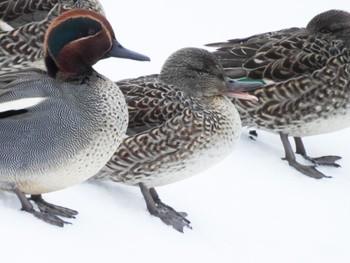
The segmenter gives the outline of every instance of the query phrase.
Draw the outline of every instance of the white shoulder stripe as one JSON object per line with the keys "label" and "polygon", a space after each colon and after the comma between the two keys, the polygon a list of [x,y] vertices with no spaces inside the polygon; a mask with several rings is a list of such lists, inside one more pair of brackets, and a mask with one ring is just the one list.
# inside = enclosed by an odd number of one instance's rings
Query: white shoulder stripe
{"label": "white shoulder stripe", "polygon": [[13,30],[13,27],[12,27],[3,21],[0,20],[0,32],[3,31],[4,31],[4,32]]}
{"label": "white shoulder stripe", "polygon": [[1,103],[0,104],[0,112],[4,112],[12,110],[17,110],[24,109],[37,105],[43,101],[47,99],[48,98],[42,97],[35,97],[33,98],[25,98],[7,102]]}

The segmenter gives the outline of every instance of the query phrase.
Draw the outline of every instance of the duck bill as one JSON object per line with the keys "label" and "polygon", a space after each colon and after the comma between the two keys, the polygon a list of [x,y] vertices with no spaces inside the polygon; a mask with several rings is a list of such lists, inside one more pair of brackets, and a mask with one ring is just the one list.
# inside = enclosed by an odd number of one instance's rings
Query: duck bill
{"label": "duck bill", "polygon": [[262,86],[262,84],[258,82],[248,81],[239,81],[232,79],[228,77],[225,77],[225,82],[227,89],[225,93],[225,95],[231,98],[237,99],[248,100],[253,100],[258,101],[258,99],[256,96],[246,93],[250,91],[254,90]]}
{"label": "duck bill", "polygon": [[224,94],[229,97],[234,99],[247,100],[254,101],[258,101],[258,98],[256,96],[248,94],[248,93],[240,91],[230,91],[232,92],[228,92]]}
{"label": "duck bill", "polygon": [[149,57],[136,52],[125,48],[116,40],[113,40],[113,45],[111,49],[108,53],[107,55],[110,57],[115,57],[129,59],[140,61],[150,61],[150,59]]}

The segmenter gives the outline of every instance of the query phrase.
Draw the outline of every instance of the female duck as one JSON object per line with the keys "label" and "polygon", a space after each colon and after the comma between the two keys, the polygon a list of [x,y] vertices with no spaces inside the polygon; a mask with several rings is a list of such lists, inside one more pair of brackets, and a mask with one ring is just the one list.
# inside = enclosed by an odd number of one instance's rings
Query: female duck
{"label": "female duck", "polygon": [[[0,76],[0,125],[1,129],[0,140],[0,190],[15,192],[22,204],[22,209],[53,225],[63,226],[66,222],[56,216],[74,217],[75,211],[47,203],[41,198],[41,194],[61,189],[82,182],[97,173],[110,158],[120,143],[127,127],[127,108],[122,94],[116,84],[94,71],[92,67],[98,60],[109,57],[120,57],[148,61],[147,57],[125,49],[116,40],[112,28],[104,16],[91,11],[75,9],[64,13],[51,24],[45,37],[44,50],[47,72],[28,70]],[[41,211],[35,211],[30,201],[34,201]],[[32,195],[29,199],[24,194]]]}
{"label": "female duck", "polygon": [[254,98],[237,91],[252,87],[250,83],[241,84],[224,77],[224,73],[216,58],[209,52],[201,49],[191,48],[185,48],[176,52],[168,58],[163,67],[159,76],[155,75],[117,82],[126,98],[129,112],[129,124],[127,134],[130,136],[123,140],[120,146],[106,165],[93,179],[98,180],[107,179],[117,182],[140,187],[150,213],[158,217],[167,224],[182,232],[184,227],[190,227],[190,222],[184,217],[185,213],[178,213],[172,208],[161,202],[154,187],[172,183],[200,172],[215,164],[230,154],[240,135],[241,124],[239,116],[234,106],[226,96],[230,96],[250,99]]}
{"label": "female duck", "polygon": [[298,163],[288,140],[288,136],[294,137],[296,145],[296,152],[300,154],[315,164],[331,165],[337,167],[336,160],[341,158],[337,156],[325,156],[318,158],[312,158],[307,155],[301,137],[331,132],[349,127],[350,123],[350,14],[344,11],[336,10],[331,10],[315,16],[308,24],[306,28],[294,28],[257,35],[244,39],[239,39],[208,45],[219,47],[214,53],[219,59],[229,76],[235,78],[246,78],[264,82],[264,86],[249,93],[258,97],[258,101],[251,102],[236,100],[234,102],[241,116],[243,126],[255,127],[279,134],[284,147],[286,158],[290,165],[305,175],[315,178],[327,177],[313,166],[308,166]]}
{"label": "female duck", "polygon": [[104,14],[102,7],[97,0],[57,0],[41,1],[25,0],[19,1],[4,1],[0,3],[0,23],[6,22],[8,25],[0,24],[0,74],[20,69],[31,68],[37,68],[45,70],[45,66],[43,62],[43,45],[45,34],[49,26],[59,15],[68,10],[75,9],[85,9],[95,11]]}

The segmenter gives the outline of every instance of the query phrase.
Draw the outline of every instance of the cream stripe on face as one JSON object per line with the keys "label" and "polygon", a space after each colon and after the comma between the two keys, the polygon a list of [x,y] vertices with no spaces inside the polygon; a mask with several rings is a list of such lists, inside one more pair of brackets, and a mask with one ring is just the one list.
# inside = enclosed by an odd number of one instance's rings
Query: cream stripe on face
{"label": "cream stripe on face", "polygon": [[37,105],[47,99],[48,98],[42,97],[37,97],[33,98],[25,98],[11,101],[2,103],[0,103],[0,112],[4,112],[12,110],[19,110],[28,108]]}

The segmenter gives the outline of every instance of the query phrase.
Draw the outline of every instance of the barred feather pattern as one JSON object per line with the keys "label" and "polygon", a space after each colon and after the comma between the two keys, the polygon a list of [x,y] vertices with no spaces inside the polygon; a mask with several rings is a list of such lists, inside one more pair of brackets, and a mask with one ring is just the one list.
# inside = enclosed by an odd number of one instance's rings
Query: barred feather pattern
{"label": "barred feather pattern", "polygon": [[243,126],[254,127],[274,132],[282,132],[291,136],[296,136],[300,137],[330,132],[350,126],[350,60],[349,41],[329,33],[310,33],[308,28],[292,28],[283,30],[256,35],[245,39],[230,40],[224,43],[216,43],[208,45],[219,47],[214,53],[219,59],[228,75],[233,78],[244,78],[260,80],[264,82],[264,86],[249,93],[258,97],[259,101],[255,102],[249,101],[235,100],[234,103],[241,116]]}
{"label": "barred feather pattern", "polygon": [[128,133],[129,137],[124,140],[114,155],[104,168],[96,175],[93,179],[107,179],[132,185],[142,182],[148,186],[153,187],[177,181],[206,169],[214,163],[223,158],[230,152],[240,135],[240,123],[238,114],[230,101],[226,97],[218,96],[205,102],[190,97],[175,87],[160,82],[155,78],[145,77],[117,83],[125,96],[128,105],[129,115],[129,128]]}
{"label": "barred feather pattern", "polygon": [[[44,19],[43,15],[47,15],[57,4],[65,4],[67,8],[71,6],[70,8],[83,8],[95,11],[103,14],[103,9],[98,0],[86,0],[88,1],[80,0],[4,0],[0,2],[0,20],[7,22],[12,22],[20,17],[24,17],[24,19],[19,19],[16,24],[16,25],[20,26],[26,23],[42,20]],[[19,21],[23,21],[20,25]]]}
{"label": "barred feather pattern", "polygon": [[128,128],[131,133],[146,131],[154,127],[157,127],[162,124],[167,120],[180,115],[186,107],[190,107],[191,103],[191,100],[183,99],[185,97],[183,93],[175,89],[171,86],[165,85],[158,83],[158,75],[151,76],[147,76],[129,80],[116,82],[126,98],[128,106],[129,118],[129,126]]}

